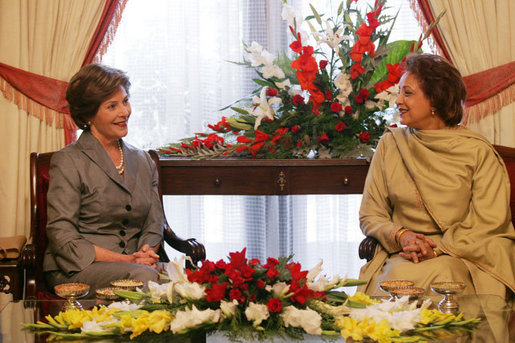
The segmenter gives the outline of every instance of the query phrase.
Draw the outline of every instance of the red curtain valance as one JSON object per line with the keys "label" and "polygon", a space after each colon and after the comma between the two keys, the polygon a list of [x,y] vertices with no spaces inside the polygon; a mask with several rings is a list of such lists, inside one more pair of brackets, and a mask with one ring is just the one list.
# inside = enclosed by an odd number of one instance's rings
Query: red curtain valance
{"label": "red curtain valance", "polygon": [[515,83],[515,62],[511,62],[503,65],[463,77],[467,90],[467,96],[466,107],[472,106],[484,101],[489,98],[499,93]]}

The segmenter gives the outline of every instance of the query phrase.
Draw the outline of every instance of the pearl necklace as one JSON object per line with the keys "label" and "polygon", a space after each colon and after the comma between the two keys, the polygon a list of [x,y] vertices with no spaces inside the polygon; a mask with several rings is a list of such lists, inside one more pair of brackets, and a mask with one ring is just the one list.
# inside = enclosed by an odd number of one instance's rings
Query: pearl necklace
{"label": "pearl necklace", "polygon": [[118,142],[118,149],[120,153],[120,157],[121,156],[119,165],[116,166],[116,168],[119,174],[122,175],[124,172],[124,167],[125,169],[124,162],[124,158],[123,151],[119,140]]}

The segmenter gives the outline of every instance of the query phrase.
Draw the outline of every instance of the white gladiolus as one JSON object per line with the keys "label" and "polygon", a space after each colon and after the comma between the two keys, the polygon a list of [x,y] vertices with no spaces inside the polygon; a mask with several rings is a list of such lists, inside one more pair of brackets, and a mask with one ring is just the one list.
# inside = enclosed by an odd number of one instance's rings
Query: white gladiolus
{"label": "white gladiolus", "polygon": [[177,311],[174,318],[170,324],[170,329],[174,334],[179,333],[185,333],[188,329],[193,328],[199,325],[210,322],[215,323],[219,322],[221,314],[220,310],[216,310],[209,309],[202,311],[200,311],[193,305],[191,309],[187,309],[183,311]]}
{"label": "white gladiolus", "polygon": [[185,260],[186,262],[186,257],[182,256],[180,259],[174,258],[174,261],[168,263],[166,270],[171,281],[178,282],[189,282],[187,278],[187,276],[184,270]]}
{"label": "white gladiolus", "polygon": [[285,3],[286,4],[283,4],[281,15],[282,19],[287,21],[289,26],[293,26],[296,24],[298,28],[302,23],[303,21],[303,16],[298,13],[292,6]]}
{"label": "white gladiolus", "polygon": [[390,108],[395,106],[395,101],[398,96],[400,90],[399,88],[399,84],[395,84],[397,85],[392,86],[386,90],[385,90],[378,94],[376,94],[375,99],[382,100],[380,101],[388,102]]}
{"label": "white gladiolus", "polygon": [[275,76],[276,78],[281,79],[285,77],[285,75],[281,68],[276,65],[272,64],[270,65],[266,65],[262,68],[261,69],[261,73],[263,74],[263,78],[268,79],[269,79]]}
{"label": "white gladiolus", "polygon": [[253,326],[257,326],[261,324],[264,320],[268,319],[269,315],[269,312],[267,306],[263,304],[252,303],[251,301],[245,311],[246,319],[253,322]]}
{"label": "white gladiolus", "polygon": [[149,292],[151,297],[151,300],[154,302],[165,299],[172,303],[173,300],[173,294],[174,284],[173,282],[169,282],[164,284],[159,284],[155,282],[150,280],[148,283]]}
{"label": "white gladiolus", "polygon": [[188,282],[182,282],[180,283],[176,283],[174,287],[175,290],[181,297],[196,300],[202,299],[206,296],[205,291],[205,287],[195,282],[192,283]]}
{"label": "white gladiolus", "polygon": [[321,335],[322,331],[321,325],[322,319],[319,313],[313,310],[308,308],[303,310],[290,305],[285,308],[281,314],[281,318],[282,318],[284,322],[286,327],[290,326],[303,328],[308,334],[317,335]]}
{"label": "white gladiolus", "polygon": [[274,296],[275,297],[281,297],[285,295],[289,292],[290,286],[284,282],[278,282],[273,285],[273,286],[268,285],[264,288],[269,292],[271,292]]}
{"label": "white gladiolus", "polygon": [[316,292],[323,292],[327,290],[332,289],[340,280],[339,276],[335,276],[332,280],[330,280],[324,276],[322,276],[317,279],[317,281],[313,282],[308,281],[307,286],[310,289]]}
{"label": "white gladiolus", "polygon": [[223,300],[221,301],[220,308],[224,316],[224,317],[229,318],[233,316],[236,312],[236,309],[238,305],[238,301],[234,299],[230,302]]}
{"label": "white gladiolus", "polygon": [[287,87],[291,87],[291,83],[289,79],[287,79],[281,82],[276,82],[277,87],[282,90],[286,88]]}
{"label": "white gladiolus", "polygon": [[115,302],[114,302],[107,306],[108,309],[118,309],[124,312],[132,311],[136,310],[141,307],[140,305],[133,303],[132,303],[127,300],[123,300],[125,301]]}
{"label": "white gladiolus", "polygon": [[306,277],[308,281],[312,281],[322,270],[321,265],[322,267],[323,261],[323,259],[321,259],[319,263],[312,268],[308,273]]}

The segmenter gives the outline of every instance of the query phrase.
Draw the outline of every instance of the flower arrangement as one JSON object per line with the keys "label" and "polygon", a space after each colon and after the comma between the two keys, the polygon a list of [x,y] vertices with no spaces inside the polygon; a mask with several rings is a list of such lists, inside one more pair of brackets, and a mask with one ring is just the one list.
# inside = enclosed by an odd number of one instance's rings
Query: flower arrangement
{"label": "flower arrangement", "polygon": [[256,69],[257,77],[253,80],[258,86],[252,97],[240,100],[237,106],[230,107],[236,112],[231,118],[223,117],[217,124],[209,125],[212,133],[200,133],[159,149],[161,154],[205,158],[231,156],[263,158],[296,158],[315,157],[319,158],[370,157],[387,124],[385,113],[391,108],[398,93],[398,83],[402,73],[401,62],[410,52],[418,51],[425,36],[420,38],[418,43],[411,41],[398,41],[387,43],[396,18],[381,14],[387,0],[376,0],[374,6],[363,16],[358,7],[358,0],[340,2],[336,17],[328,17],[319,13],[311,6],[313,15],[303,18],[284,0],[282,16],[288,23],[293,39],[290,48],[293,54],[292,60],[286,54],[276,57],[256,42],[244,46],[248,57],[238,64]]}
{"label": "flower arrangement", "polygon": [[230,253],[230,261],[203,261],[202,266],[194,270],[183,270],[184,258],[169,263],[167,270],[170,282],[159,284],[152,281],[148,283],[148,292],[114,291],[118,295],[130,300],[118,302],[88,310],[68,310],[53,317],[48,314],[46,323],[40,321],[35,324],[23,324],[27,328],[49,332],[54,336],[67,338],[130,335],[131,339],[144,335],[191,335],[201,332],[221,331],[234,340],[249,340],[283,336],[301,339],[304,334],[319,335],[332,339],[342,336],[360,340],[367,337],[382,342],[415,342],[421,339],[437,338],[454,331],[471,330],[478,323],[479,319],[463,320],[461,315],[456,316],[429,309],[430,301],[426,301],[419,309],[415,303],[410,304],[407,297],[391,302],[379,302],[359,292],[351,297],[337,289],[341,287],[363,284],[360,280],[343,279],[337,276],[331,279],[320,275],[322,262],[309,271],[302,270],[301,265],[288,258],[268,258],[265,264],[255,259],[247,260],[244,249],[240,252]]}

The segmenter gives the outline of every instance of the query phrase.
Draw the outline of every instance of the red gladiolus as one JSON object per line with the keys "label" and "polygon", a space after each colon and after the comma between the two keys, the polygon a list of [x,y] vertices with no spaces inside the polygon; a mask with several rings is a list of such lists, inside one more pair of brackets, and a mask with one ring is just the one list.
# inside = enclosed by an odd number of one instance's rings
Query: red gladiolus
{"label": "red gladiolus", "polygon": [[313,105],[313,113],[317,115],[319,107],[325,101],[324,95],[314,83],[318,72],[318,65],[315,58],[312,55],[314,51],[313,47],[309,46],[302,47],[302,54],[298,58],[291,63],[291,67],[297,70],[296,74],[302,90],[308,90],[310,94],[310,98],[309,100]]}
{"label": "red gladiolus", "polygon": [[254,142],[258,143],[259,142],[263,142],[267,140],[270,136],[267,134],[259,130],[255,130],[255,137]]}
{"label": "red gladiolus", "polygon": [[366,70],[360,63],[356,63],[352,65],[350,72],[351,79],[356,79],[360,75],[366,71]]}
{"label": "red gladiolus", "polygon": [[294,41],[289,45],[290,49],[296,53],[301,53],[302,49],[302,44],[300,40],[301,39]]}
{"label": "red gladiolus", "polygon": [[325,94],[325,99],[327,100],[331,100],[333,99],[333,95],[332,91],[326,91]]}
{"label": "red gladiolus", "polygon": [[267,263],[264,265],[262,266],[265,268],[272,268],[279,264],[279,262],[276,258],[270,257],[268,258],[267,259]]}
{"label": "red gladiolus", "polygon": [[248,148],[249,152],[251,153],[253,157],[255,157],[259,151],[263,146],[266,143],[264,142],[260,142],[258,143],[257,143]]}
{"label": "red gladiolus", "polygon": [[335,129],[339,132],[343,131],[346,127],[344,122],[339,122],[335,125]]}
{"label": "red gladiolus", "polygon": [[388,81],[389,81],[395,84],[398,83],[403,74],[403,68],[400,63],[395,63],[397,64],[387,64],[386,67],[387,68],[389,72],[388,77]]}
{"label": "red gladiolus", "polygon": [[273,88],[269,88],[267,91],[267,95],[271,97],[276,96],[278,94],[277,89]]}
{"label": "red gladiolus", "polygon": [[370,94],[367,89],[362,89],[357,93],[359,94],[355,97],[355,101],[359,103],[363,103],[369,98]]}
{"label": "red gladiolus", "polygon": [[300,95],[298,94],[293,97],[292,101],[294,105],[299,105],[303,103],[304,103],[304,98]]}
{"label": "red gladiolus", "polygon": [[322,144],[325,144],[329,142],[329,138],[326,133],[324,133],[318,137],[318,141]]}
{"label": "red gladiolus", "polygon": [[352,110],[353,110],[351,106],[347,105],[349,106],[347,106],[344,108],[345,114],[349,115],[352,114]]}
{"label": "red gladiolus", "polygon": [[267,305],[269,312],[274,313],[280,312],[282,309],[282,304],[279,298],[271,298],[267,303]]}
{"label": "red gladiolus", "polygon": [[370,134],[367,132],[361,132],[359,136],[360,140],[364,143],[368,142],[370,138]]}
{"label": "red gladiolus", "polygon": [[302,305],[304,305],[307,300],[313,298],[314,294],[314,291],[310,290],[305,284],[304,286],[297,290],[290,298],[292,302],[297,302]]}
{"label": "red gladiolus", "polygon": [[299,125],[295,125],[291,128],[291,132],[294,133],[298,132],[300,130],[300,126]]}
{"label": "red gladiolus", "polygon": [[249,147],[247,146],[240,146],[236,148],[236,152],[241,152],[247,149]]}
{"label": "red gladiolus", "polygon": [[239,136],[238,138],[237,136],[237,142],[242,143],[250,143],[252,140],[247,137],[243,136]]}
{"label": "red gladiolus", "polygon": [[221,284],[214,284],[213,283],[212,288],[208,288],[205,290],[206,296],[206,300],[209,302],[216,302],[220,301],[224,298],[226,289],[229,282],[225,282]]}
{"label": "red gladiolus", "polygon": [[393,124],[388,127],[394,128],[398,127],[397,124]]}
{"label": "red gladiolus", "polygon": [[376,28],[381,25],[377,19],[382,9],[382,5],[380,5],[377,10],[366,14],[369,24],[370,28],[374,30]]}
{"label": "red gladiolus", "polygon": [[330,107],[333,112],[338,112],[342,110],[342,106],[341,104],[337,102],[333,102]]}
{"label": "red gladiolus", "polygon": [[326,60],[322,60],[319,62],[319,66],[321,69],[325,69],[328,64],[328,61]]}

